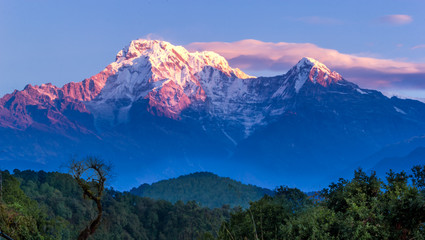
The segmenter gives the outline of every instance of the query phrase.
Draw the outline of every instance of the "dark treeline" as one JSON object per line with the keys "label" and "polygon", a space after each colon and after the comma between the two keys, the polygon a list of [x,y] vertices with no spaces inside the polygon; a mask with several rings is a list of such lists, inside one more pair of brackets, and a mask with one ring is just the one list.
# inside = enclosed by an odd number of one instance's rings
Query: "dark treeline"
{"label": "dark treeline", "polygon": [[220,230],[219,239],[225,240],[248,239],[262,240],[279,239],[351,239],[355,240],[362,239],[425,239],[425,167],[414,167],[410,176],[404,172],[398,173],[390,172],[384,181],[378,178],[375,173],[367,174],[361,170],[356,171],[353,179],[349,181],[341,178],[337,183],[333,183],[326,189],[322,190],[319,196],[315,198],[310,198],[297,189],[279,188],[274,197],[266,196],[260,200],[251,204],[250,208],[246,210],[241,209],[232,213],[230,220],[225,222]]}
{"label": "dark treeline", "polygon": [[[12,175],[7,171],[2,171],[3,181],[3,196],[0,206],[0,229],[16,240],[21,239],[76,239],[79,233],[96,213],[91,201],[83,199],[83,193],[73,178],[67,174],[15,170]],[[200,239],[215,236],[224,220],[229,219],[230,208],[225,206],[221,208],[212,209],[201,207],[193,201],[185,203],[179,201],[174,204],[167,201],[139,197],[126,192],[122,193],[110,189],[105,192],[102,202],[104,210],[102,223],[90,239],[104,240],[109,239],[156,239],[160,240],[173,239]]]}
{"label": "dark treeline", "polygon": [[[274,196],[266,195],[258,201],[251,202],[249,208],[238,207],[233,209],[226,207],[211,209],[201,207],[193,201],[185,203],[179,201],[174,204],[166,201],[154,200],[112,190],[107,190],[102,200],[104,207],[104,214],[100,227],[90,239],[213,239],[228,240],[319,239],[425,239],[425,167],[413,167],[411,173],[399,173],[389,172],[386,179],[380,179],[374,173],[368,174],[358,169],[351,180],[341,179],[311,198],[298,189],[283,187],[276,188]],[[71,176],[67,174],[26,171],[15,171],[11,175],[6,170],[3,174],[3,183],[2,200],[0,204],[0,229],[17,239],[74,239],[84,225],[95,213],[90,201],[82,199],[82,192]]]}

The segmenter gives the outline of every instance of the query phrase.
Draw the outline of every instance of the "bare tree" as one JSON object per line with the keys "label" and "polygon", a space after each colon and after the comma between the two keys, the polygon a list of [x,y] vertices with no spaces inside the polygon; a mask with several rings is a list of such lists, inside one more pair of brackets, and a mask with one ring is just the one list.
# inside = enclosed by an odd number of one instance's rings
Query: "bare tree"
{"label": "bare tree", "polygon": [[111,166],[100,159],[95,157],[88,157],[78,161],[73,159],[70,163],[69,168],[70,173],[74,178],[83,191],[83,198],[86,199],[86,197],[95,202],[97,209],[97,214],[96,218],[91,221],[80,233],[77,240],[86,240],[91,235],[95,232],[99,225],[102,217],[102,207],[101,200],[105,187],[105,183],[107,179],[110,175],[111,170]]}

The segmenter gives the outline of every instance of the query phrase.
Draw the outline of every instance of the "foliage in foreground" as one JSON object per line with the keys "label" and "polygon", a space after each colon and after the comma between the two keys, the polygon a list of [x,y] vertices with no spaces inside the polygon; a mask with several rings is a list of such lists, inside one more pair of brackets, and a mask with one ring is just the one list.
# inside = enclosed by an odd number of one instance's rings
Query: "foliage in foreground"
{"label": "foliage in foreground", "polygon": [[[4,187],[3,200],[0,204],[0,228],[16,240],[23,239],[76,239],[80,231],[96,214],[94,202],[83,199],[83,192],[72,177],[67,174],[15,170],[13,175],[3,171]],[[127,193],[122,193],[110,189],[105,191],[102,201],[104,212],[100,226],[90,239],[147,239],[151,240],[158,239],[162,240],[169,239],[199,239],[209,232],[206,236],[212,237],[216,235],[223,221],[229,218],[230,209],[226,207],[211,210],[211,209],[201,207],[194,202],[189,202],[185,204],[181,201],[174,204],[166,201],[159,201],[140,197]]]}
{"label": "foliage in foreground", "polygon": [[340,179],[337,183],[333,183],[321,192],[320,201],[308,199],[305,194],[296,189],[280,188],[274,197],[267,196],[260,200],[251,204],[250,208],[246,210],[241,209],[231,214],[231,218],[222,225],[219,236],[221,240],[252,239],[368,239],[425,239],[425,167],[413,167],[413,175],[408,175],[404,172],[399,173],[389,172],[385,181],[378,178],[375,173],[369,175],[361,170],[356,171],[354,177],[351,181]]}
{"label": "foliage in foreground", "polygon": [[[320,192],[320,196],[312,198],[299,190],[286,187],[277,188],[274,196],[265,196],[261,199],[251,203],[248,209],[237,208],[232,210],[227,207],[212,210],[201,207],[192,201],[185,204],[180,201],[174,204],[166,201],[158,201],[112,190],[106,190],[102,203],[105,209],[101,224],[96,232],[90,239],[203,239],[240,240],[251,239],[255,240],[292,239],[425,239],[425,166],[412,168],[412,174],[389,172],[385,180],[378,178],[374,173],[368,174],[361,170],[356,171],[353,179],[347,180],[341,179]],[[67,174],[26,171],[15,171],[13,176],[6,171],[2,173],[4,181],[2,201],[0,201],[0,228],[16,239],[75,239],[83,225],[96,214],[93,210],[93,202],[82,200],[82,192],[71,176]]]}
{"label": "foliage in foreground", "polygon": [[[20,187],[20,182],[6,171],[7,172],[2,172],[2,177],[3,181],[2,186],[2,191],[0,205],[0,229],[15,239],[57,239],[58,237],[55,233],[53,221],[49,220],[45,212],[39,208],[37,202],[31,199],[24,193]],[[61,222],[57,221],[55,226],[60,227]]]}

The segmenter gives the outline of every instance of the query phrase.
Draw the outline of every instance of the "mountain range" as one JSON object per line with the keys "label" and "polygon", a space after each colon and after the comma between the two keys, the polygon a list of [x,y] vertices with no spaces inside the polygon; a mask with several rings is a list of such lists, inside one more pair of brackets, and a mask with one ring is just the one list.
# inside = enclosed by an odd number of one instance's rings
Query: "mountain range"
{"label": "mountain range", "polygon": [[[230,66],[224,58],[213,52],[189,52],[181,46],[176,46],[164,41],[139,39],[133,41],[118,53],[115,60],[101,72],[80,82],[72,82],[60,87],[49,84],[38,86],[27,85],[23,90],[7,94],[0,99],[0,168],[27,168],[53,170],[71,158],[95,155],[113,163],[117,177],[113,185],[120,189],[192,172],[207,170],[246,182],[270,188],[280,185],[296,186],[305,190],[314,190],[327,184],[342,172],[350,171],[359,166],[374,169],[377,165],[382,171],[394,167],[411,167],[401,159],[414,150],[415,156],[424,152],[417,150],[425,146],[423,139],[425,135],[425,104],[418,101],[385,96],[379,91],[362,88],[347,80],[318,61],[307,57],[303,58],[285,74],[273,77],[254,77]],[[400,158],[391,161],[387,158]]]}

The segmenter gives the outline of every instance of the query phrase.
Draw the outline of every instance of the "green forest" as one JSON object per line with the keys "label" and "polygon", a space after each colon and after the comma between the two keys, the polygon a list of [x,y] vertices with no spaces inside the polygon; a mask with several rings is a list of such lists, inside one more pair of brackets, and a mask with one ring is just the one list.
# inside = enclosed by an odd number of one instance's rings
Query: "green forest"
{"label": "green forest", "polygon": [[[410,173],[403,172],[397,173],[390,171],[385,179],[381,179],[373,173],[369,174],[359,169],[354,174],[353,179],[341,179],[311,197],[298,189],[282,186],[275,189],[274,194],[264,195],[261,199],[249,203],[249,207],[231,207],[227,205],[216,208],[203,207],[194,201],[177,201],[173,203],[166,201],[137,196],[128,192],[120,192],[106,188],[102,197],[103,214],[99,227],[88,239],[199,239],[242,240],[249,239],[258,240],[281,239],[425,239],[425,166],[415,166]],[[2,186],[0,206],[0,230],[14,239],[76,239],[79,233],[96,214],[95,204],[83,196],[83,191],[72,175],[55,172],[33,171],[29,170],[23,171],[15,170],[12,173],[2,170]],[[211,192],[220,196],[222,189],[211,188]]]}
{"label": "green forest", "polygon": [[165,200],[175,203],[180,200],[185,202],[193,200],[202,205],[211,208],[219,208],[226,204],[230,205],[230,207],[240,206],[244,208],[249,207],[249,202],[261,199],[265,194],[273,196],[274,192],[268,189],[262,188],[252,185],[247,185],[226,177],[219,177],[218,175],[208,172],[198,172],[167,180],[163,180],[152,184],[144,184],[136,188],[131,189],[129,192],[139,196]]}
{"label": "green forest", "polygon": [[[83,193],[71,175],[54,172],[47,173],[42,171],[37,172],[31,171],[21,171],[15,170],[12,175],[7,171],[2,171],[3,181],[0,227],[3,232],[15,239],[77,239],[78,234],[95,214],[95,209],[91,201],[83,198]],[[126,192],[122,193],[111,189],[106,189],[102,201],[104,209],[103,219],[98,229],[90,239],[162,239],[202,239],[203,235],[208,232],[214,233],[218,230],[222,222],[230,218],[230,209],[227,207],[212,209],[201,207],[194,202],[184,203],[180,201],[173,204],[167,201],[139,197]]]}

